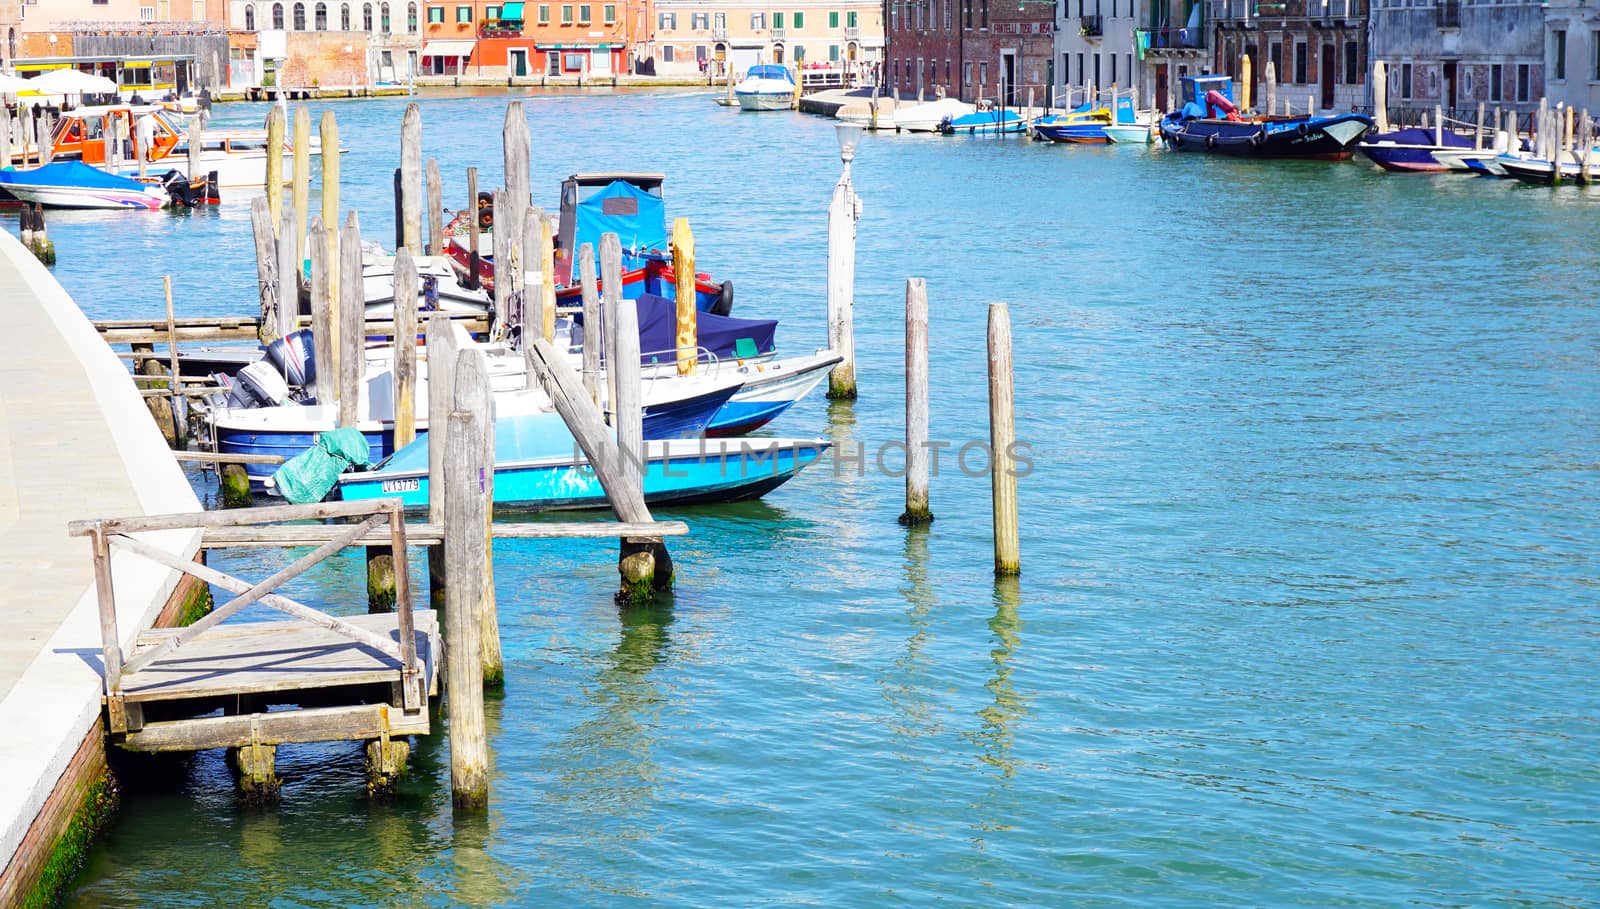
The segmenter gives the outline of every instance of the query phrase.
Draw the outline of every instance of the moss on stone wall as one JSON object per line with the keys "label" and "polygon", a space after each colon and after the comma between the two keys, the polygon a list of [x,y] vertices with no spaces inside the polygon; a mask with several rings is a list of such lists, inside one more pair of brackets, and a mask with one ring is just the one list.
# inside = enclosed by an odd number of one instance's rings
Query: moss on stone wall
{"label": "moss on stone wall", "polygon": [[59,905],[68,889],[84,866],[90,845],[115,813],[119,800],[119,795],[114,778],[108,770],[104,770],[89,783],[66,829],[53,847],[37,881],[23,905],[29,909],[45,909]]}

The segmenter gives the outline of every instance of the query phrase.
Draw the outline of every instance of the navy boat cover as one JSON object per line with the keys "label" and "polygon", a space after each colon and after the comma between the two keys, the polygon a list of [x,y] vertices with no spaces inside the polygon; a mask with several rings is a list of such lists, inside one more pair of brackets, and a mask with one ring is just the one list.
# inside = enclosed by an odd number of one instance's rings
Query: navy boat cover
{"label": "navy boat cover", "polygon": [[[697,315],[698,344],[719,358],[740,358],[764,355],[776,352],[775,335],[778,320],[748,319],[717,315],[700,310]],[[676,338],[676,301],[654,294],[644,293],[636,300],[640,338],[641,361],[646,364],[675,360]],[[582,319],[579,315],[575,318],[581,325]]]}

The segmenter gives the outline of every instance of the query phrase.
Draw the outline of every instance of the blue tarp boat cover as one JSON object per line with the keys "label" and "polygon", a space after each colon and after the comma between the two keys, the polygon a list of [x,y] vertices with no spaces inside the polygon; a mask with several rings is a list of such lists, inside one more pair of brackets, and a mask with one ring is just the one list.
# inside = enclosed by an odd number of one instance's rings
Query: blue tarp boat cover
{"label": "blue tarp boat cover", "polygon": [[[744,319],[701,311],[697,316],[698,344],[721,359],[774,353],[777,320]],[[676,305],[674,301],[658,295],[646,293],[636,300],[640,333],[640,349],[643,362],[664,361],[672,356],[669,352],[676,349]],[[744,352],[738,349],[740,340],[747,340]]]}
{"label": "blue tarp boat cover", "polygon": [[79,161],[54,163],[30,170],[17,170],[9,167],[0,171],[0,184],[17,184],[27,186],[41,185],[45,186],[132,190],[141,192],[147,185],[134,180],[105,172]]}
{"label": "blue tarp boat cover", "polygon": [[[1386,133],[1371,133],[1364,139],[1364,144],[1374,144],[1382,142],[1390,142],[1401,145],[1435,146],[1435,139],[1439,137],[1433,128],[1408,127]],[[1474,148],[1474,140],[1472,136],[1459,134],[1449,129],[1442,130],[1443,148]]]}
{"label": "blue tarp boat cover", "polygon": [[616,232],[624,250],[639,251],[668,248],[667,231],[663,199],[623,180],[616,180],[600,192],[577,204],[574,249],[579,249],[587,242],[598,251],[603,233]]}

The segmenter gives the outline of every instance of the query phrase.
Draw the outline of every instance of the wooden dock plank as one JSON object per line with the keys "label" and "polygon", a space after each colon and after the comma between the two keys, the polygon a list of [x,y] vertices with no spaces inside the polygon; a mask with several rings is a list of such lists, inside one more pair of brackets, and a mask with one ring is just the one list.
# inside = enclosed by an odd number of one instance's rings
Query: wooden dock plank
{"label": "wooden dock plank", "polygon": [[428,734],[430,730],[429,711],[424,709],[408,714],[400,708],[382,704],[319,708],[149,723],[139,730],[127,733],[120,744],[124,748],[136,751],[191,751],[211,748],[238,747],[254,743],[263,745],[348,740],[362,740]]}
{"label": "wooden dock plank", "polygon": [[[297,622],[258,622],[219,626],[138,671],[123,676],[123,690],[127,702],[169,701],[239,694],[270,693],[395,682],[399,680],[399,664],[394,659],[325,628]],[[417,648],[424,665],[424,677],[430,689],[436,676],[439,641],[437,615],[430,609],[415,612]],[[394,640],[398,620],[393,613],[347,617],[348,622]],[[159,638],[146,634],[140,643],[151,647]]]}

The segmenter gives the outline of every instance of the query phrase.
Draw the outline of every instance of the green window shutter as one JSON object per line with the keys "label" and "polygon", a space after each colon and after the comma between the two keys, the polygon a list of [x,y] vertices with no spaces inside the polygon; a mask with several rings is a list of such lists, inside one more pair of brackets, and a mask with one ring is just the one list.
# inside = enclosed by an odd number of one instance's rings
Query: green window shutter
{"label": "green window shutter", "polygon": [[774,29],[780,29],[784,28],[784,13],[780,12],[774,12],[772,15]]}
{"label": "green window shutter", "polygon": [[793,14],[793,19],[794,27],[796,30],[803,28],[803,12],[799,11],[795,11]]}
{"label": "green window shutter", "polygon": [[836,11],[829,11],[829,28],[837,28],[839,25],[839,13]]}

